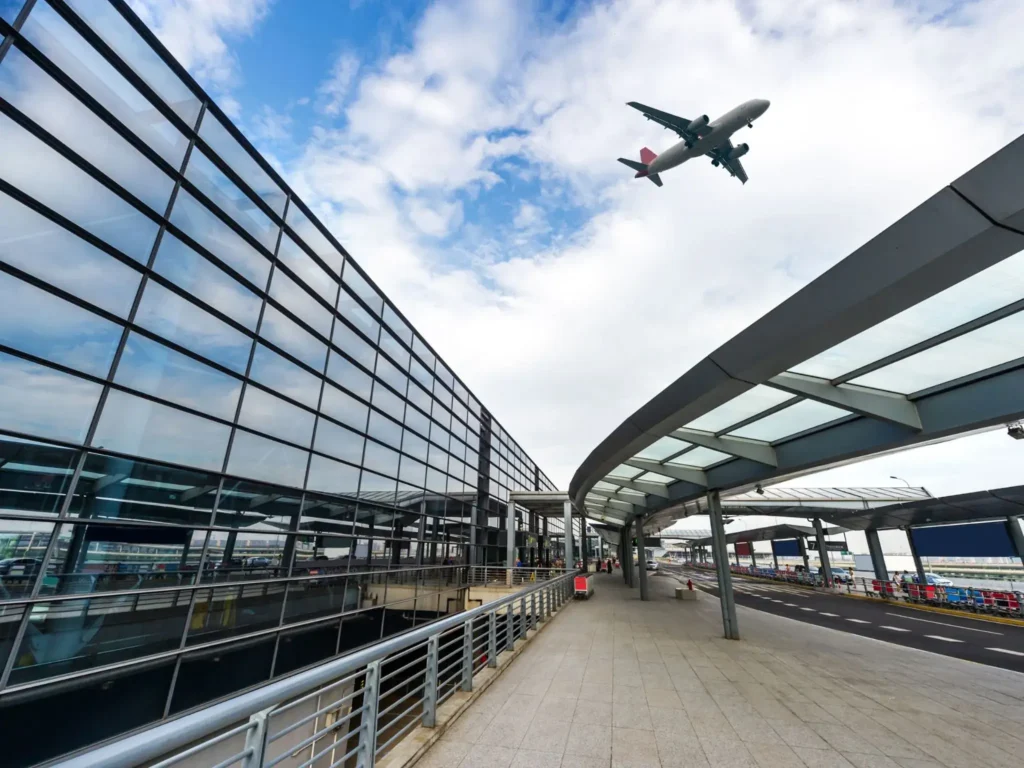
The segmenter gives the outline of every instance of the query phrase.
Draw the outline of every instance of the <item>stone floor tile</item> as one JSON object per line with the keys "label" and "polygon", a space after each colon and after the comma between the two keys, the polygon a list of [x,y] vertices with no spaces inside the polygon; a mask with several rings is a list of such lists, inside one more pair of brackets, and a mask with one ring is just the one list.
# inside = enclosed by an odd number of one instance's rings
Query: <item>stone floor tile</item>
{"label": "stone floor tile", "polygon": [[[532,750],[519,749],[512,761],[510,768],[559,768],[562,764],[562,753],[540,752]],[[419,764],[415,767],[419,768]]]}
{"label": "stone floor tile", "polygon": [[509,768],[516,753],[515,749],[478,744],[472,748],[459,765],[459,768]]}
{"label": "stone floor tile", "polygon": [[615,727],[638,729],[653,731],[653,726],[648,707],[646,703],[621,705],[617,702],[613,702],[612,709],[612,722]]}
{"label": "stone floor tile", "polygon": [[571,722],[542,719],[538,717],[534,719],[526,733],[520,748],[538,751],[563,753],[571,726]]}
{"label": "stone floor tile", "polygon": [[674,709],[683,709],[682,701],[680,700],[679,696],[673,688],[663,689],[652,689],[645,686],[646,700],[647,704],[651,707],[656,707]]}
{"label": "stone floor tile", "polygon": [[797,747],[827,750],[830,746],[813,730],[807,725],[800,723],[791,723],[783,721],[767,720],[769,724],[778,734],[786,744],[792,747]]}
{"label": "stone floor tile", "polygon": [[803,762],[807,768],[853,768],[852,764],[841,754],[831,749],[817,749],[798,747],[793,747],[794,750]]}
{"label": "stone floor tile", "polygon": [[748,744],[748,749],[759,768],[802,768],[802,761],[790,747],[784,744]]}
{"label": "stone floor tile", "polygon": [[593,701],[579,700],[576,705],[573,717],[574,721],[590,724],[612,726],[612,705],[610,701]]}
{"label": "stone floor tile", "polygon": [[433,745],[427,754],[416,764],[417,768],[456,768],[474,745],[470,743],[451,740],[440,740]]}
{"label": "stone floor tile", "polygon": [[901,768],[899,764],[893,759],[887,756],[861,753],[844,753],[843,756],[857,768]]}
{"label": "stone floor tile", "polygon": [[570,728],[565,750],[566,754],[580,755],[585,757],[606,758],[611,758],[611,727],[573,722]]}

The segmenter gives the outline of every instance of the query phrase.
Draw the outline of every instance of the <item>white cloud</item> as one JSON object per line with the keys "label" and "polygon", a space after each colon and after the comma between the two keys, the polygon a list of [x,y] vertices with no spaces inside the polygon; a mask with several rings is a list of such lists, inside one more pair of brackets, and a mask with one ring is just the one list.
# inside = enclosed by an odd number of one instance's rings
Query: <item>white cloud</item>
{"label": "white cloud", "polygon": [[265,104],[258,113],[251,119],[251,130],[253,137],[259,140],[269,142],[276,142],[288,140],[291,136],[291,129],[292,119],[290,115],[277,111]]}
{"label": "white cloud", "polygon": [[344,52],[336,58],[329,77],[321,83],[318,89],[318,93],[321,99],[319,108],[322,113],[329,116],[336,116],[340,114],[351,87],[359,68],[359,59],[351,53]]}

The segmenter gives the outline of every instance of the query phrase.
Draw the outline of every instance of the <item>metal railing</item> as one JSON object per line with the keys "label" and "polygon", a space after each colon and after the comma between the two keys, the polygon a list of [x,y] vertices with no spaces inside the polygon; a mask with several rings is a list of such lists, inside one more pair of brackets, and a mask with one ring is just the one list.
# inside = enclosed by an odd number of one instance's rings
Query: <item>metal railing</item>
{"label": "metal railing", "polygon": [[468,586],[515,586],[531,584],[565,574],[567,570],[563,568],[529,568],[521,567],[509,569],[503,566],[469,566],[467,576]]}
{"label": "metal railing", "polygon": [[373,768],[375,761],[417,726],[434,727],[439,706],[457,691],[473,691],[473,675],[485,667],[497,667],[499,654],[512,650],[518,640],[572,598],[572,573],[560,573],[486,605],[440,620],[225,701],[56,762],[61,768],[169,768],[175,766],[214,768],[272,768],[279,765],[289,768]]}

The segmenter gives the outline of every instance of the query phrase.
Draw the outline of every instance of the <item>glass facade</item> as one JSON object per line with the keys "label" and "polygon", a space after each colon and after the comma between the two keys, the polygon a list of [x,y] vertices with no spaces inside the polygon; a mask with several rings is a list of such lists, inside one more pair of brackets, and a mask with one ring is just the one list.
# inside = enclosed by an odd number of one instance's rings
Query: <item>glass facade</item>
{"label": "glass facade", "polygon": [[[82,713],[61,744],[32,745],[41,752],[11,758],[30,761],[175,713],[308,665],[438,615],[453,565],[503,564],[509,491],[555,490],[551,483],[224,115],[122,3],[105,0],[0,0],[0,669],[0,737],[32,727],[57,705]],[[365,607],[372,585],[409,585],[439,594],[436,612]],[[536,517],[516,515],[524,536],[541,533]]]}

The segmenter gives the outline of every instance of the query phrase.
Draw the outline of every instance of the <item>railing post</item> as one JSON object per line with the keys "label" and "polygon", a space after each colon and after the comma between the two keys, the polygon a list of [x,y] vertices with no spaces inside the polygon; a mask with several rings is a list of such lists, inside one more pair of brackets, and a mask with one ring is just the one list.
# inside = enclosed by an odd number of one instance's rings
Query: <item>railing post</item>
{"label": "railing post", "polygon": [[514,650],[515,637],[514,632],[514,616],[515,612],[514,607],[514,602],[510,602],[506,607],[506,621],[507,625],[506,634],[506,650],[510,651]]}
{"label": "railing post", "polygon": [[276,705],[249,716],[249,722],[252,727],[246,732],[245,747],[249,752],[242,762],[242,768],[261,768],[263,764],[263,758],[267,735],[267,723],[270,714],[276,707]]}
{"label": "railing post", "polygon": [[438,661],[439,635],[433,635],[428,639],[427,648],[425,682],[422,723],[423,727],[433,728],[436,723],[437,689],[438,685]]}
{"label": "railing post", "polygon": [[496,633],[497,627],[497,615],[496,610],[488,613],[488,667],[497,668],[497,654],[498,654]]}
{"label": "railing post", "polygon": [[521,617],[520,628],[520,637],[526,638],[525,637],[529,628],[528,624],[527,603],[525,595],[521,600],[521,608],[520,613]]}
{"label": "railing post", "polygon": [[538,604],[537,593],[535,590],[531,596],[531,627],[536,629],[538,622]]}
{"label": "railing post", "polygon": [[362,717],[362,729],[359,737],[358,758],[357,762],[363,768],[373,768],[375,764],[375,759],[377,735],[377,719],[379,688],[380,661],[374,661],[367,665],[363,692],[364,706]]}
{"label": "railing post", "polygon": [[464,624],[464,631],[462,657],[461,684],[459,688],[463,691],[470,692],[473,690],[473,677],[475,660],[473,651],[474,635],[474,620],[471,619]]}

